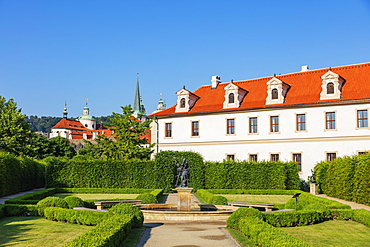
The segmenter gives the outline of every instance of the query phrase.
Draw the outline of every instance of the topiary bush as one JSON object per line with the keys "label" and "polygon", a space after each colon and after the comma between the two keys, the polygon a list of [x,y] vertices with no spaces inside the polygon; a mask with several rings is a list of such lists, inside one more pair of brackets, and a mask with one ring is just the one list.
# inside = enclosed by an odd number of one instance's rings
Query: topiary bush
{"label": "topiary bush", "polygon": [[120,203],[115,205],[108,211],[114,215],[121,214],[127,214],[133,216],[133,227],[138,228],[139,228],[143,226],[144,216],[141,210],[137,207],[129,203]]}
{"label": "topiary bush", "polygon": [[68,205],[69,208],[72,209],[76,207],[84,207],[84,202],[81,198],[73,196],[68,196],[64,198],[64,199]]}
{"label": "topiary bush", "polygon": [[48,207],[55,207],[68,208],[68,205],[66,201],[58,197],[46,197],[38,202],[37,205],[37,209],[40,216],[44,216],[44,209]]}
{"label": "topiary bush", "polygon": [[158,202],[157,198],[153,194],[147,193],[143,193],[136,197],[136,200],[142,200],[142,204],[157,204]]}
{"label": "topiary bush", "polygon": [[211,204],[216,205],[228,205],[228,201],[227,198],[226,198],[222,196],[213,196],[211,202]]}
{"label": "topiary bush", "polygon": [[239,223],[242,218],[248,216],[253,216],[257,217],[262,218],[262,214],[259,210],[252,208],[244,207],[240,207],[242,208],[238,208],[235,212],[233,212],[227,220],[227,226],[235,229],[239,229]]}

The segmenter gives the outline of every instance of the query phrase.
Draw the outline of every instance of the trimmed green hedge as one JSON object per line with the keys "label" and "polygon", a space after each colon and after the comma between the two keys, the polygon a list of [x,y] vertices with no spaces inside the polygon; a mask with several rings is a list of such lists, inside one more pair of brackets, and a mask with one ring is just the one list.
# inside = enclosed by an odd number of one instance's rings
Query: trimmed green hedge
{"label": "trimmed green hedge", "polygon": [[209,204],[222,205],[228,205],[227,200],[225,197],[221,196],[217,196],[211,193],[208,190],[200,189],[196,191],[196,195],[203,199],[202,200]]}
{"label": "trimmed green hedge", "polygon": [[158,183],[157,187],[152,188],[163,188],[167,191],[172,188],[176,181],[176,177],[177,173],[176,168],[176,164],[181,164],[185,158],[188,162],[190,170],[190,177],[189,186],[193,188],[198,189],[204,188],[205,171],[203,159],[201,155],[197,153],[193,152],[167,151],[161,151],[155,155],[154,166],[153,168],[155,177]]}
{"label": "trimmed green hedge", "polygon": [[9,199],[10,200],[5,201],[5,204],[37,204],[38,201],[52,195],[59,192],[58,191],[56,188],[48,188],[50,189],[46,189],[30,193],[13,198]]}
{"label": "trimmed green hedge", "polygon": [[226,160],[222,162],[205,162],[205,188],[210,189],[278,189],[283,190],[299,189],[300,185],[299,178],[295,162],[289,162],[285,163],[281,162],[270,162],[266,161],[256,162]]}
{"label": "trimmed green hedge", "polygon": [[4,216],[38,216],[37,206],[35,205],[28,205],[10,204],[5,204],[3,205],[4,211]]}
{"label": "trimmed green hedge", "polygon": [[65,245],[65,247],[81,247],[85,246],[100,247],[115,247],[119,245],[127,236],[131,230],[132,222],[132,217],[128,215],[115,215],[95,225],[96,227]]}
{"label": "trimmed green hedge", "polygon": [[296,199],[292,198],[293,199],[288,200],[288,202],[284,204],[276,204],[275,206],[280,209],[294,209],[301,210],[306,209],[309,205],[316,204],[322,204],[326,206],[327,208],[332,209],[350,209],[352,208],[348,205],[342,204],[342,203],[325,198],[319,197],[306,192],[301,192],[301,194],[298,198],[298,203],[296,209]]}
{"label": "trimmed green hedge", "polygon": [[288,211],[262,214],[264,221],[273,226],[278,227],[286,227],[303,226],[317,223],[322,222],[326,220],[332,219],[330,212],[321,211],[313,210],[303,210],[301,211]]}
{"label": "trimmed green hedge", "polygon": [[55,221],[68,222],[68,223],[86,225],[91,225],[93,226],[109,218],[109,214],[106,212],[97,211],[81,210],[76,210],[64,208],[56,207],[48,207],[44,209],[44,217],[47,219]]}
{"label": "trimmed green hedge", "polygon": [[315,170],[316,177],[319,187],[320,192],[324,193],[330,196],[363,204],[370,205],[370,154],[339,158],[329,162],[321,162],[316,165],[314,170]]}
{"label": "trimmed green hedge", "polygon": [[25,157],[17,157],[11,154],[3,152],[0,152],[0,197],[18,193],[24,191],[30,190],[36,188],[44,187],[44,164],[38,161]]}
{"label": "trimmed green hedge", "polygon": [[241,219],[239,223],[239,228],[241,232],[251,240],[251,242],[259,246],[282,246],[306,247],[310,246],[310,245],[301,240],[294,237],[286,233],[279,229],[272,226],[261,219],[257,217],[253,216],[248,216]]}
{"label": "trimmed green hedge", "polygon": [[215,194],[243,194],[262,195],[293,195],[298,193],[302,193],[302,191],[300,190],[256,190],[236,189],[207,189],[208,192]]}

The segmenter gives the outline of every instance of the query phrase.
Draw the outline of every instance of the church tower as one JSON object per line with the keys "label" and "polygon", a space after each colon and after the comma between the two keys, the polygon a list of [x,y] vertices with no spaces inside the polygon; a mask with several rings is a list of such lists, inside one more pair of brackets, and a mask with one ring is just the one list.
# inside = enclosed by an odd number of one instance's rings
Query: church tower
{"label": "church tower", "polygon": [[145,110],[144,104],[143,104],[141,95],[140,94],[139,83],[138,74],[137,72],[136,89],[135,94],[133,108],[135,118],[136,116],[137,118],[139,114],[142,114],[143,116],[144,117],[146,113]]}
{"label": "church tower", "polygon": [[79,116],[78,119],[80,122],[82,124],[87,128],[91,130],[96,130],[96,121],[94,117],[89,114],[88,99],[86,99],[86,104],[83,111],[83,115]]}

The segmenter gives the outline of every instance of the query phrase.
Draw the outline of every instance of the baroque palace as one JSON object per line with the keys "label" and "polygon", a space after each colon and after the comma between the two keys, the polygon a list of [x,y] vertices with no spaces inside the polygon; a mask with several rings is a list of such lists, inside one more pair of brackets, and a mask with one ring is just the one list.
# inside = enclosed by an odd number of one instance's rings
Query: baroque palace
{"label": "baroque palace", "polygon": [[295,161],[301,178],[307,179],[316,163],[325,160],[329,161],[341,156],[362,154],[370,151],[370,131],[368,123],[368,113],[370,106],[370,63],[312,70],[308,70],[308,66],[303,66],[300,72],[248,80],[227,82],[221,83],[220,77],[212,76],[211,85],[202,86],[193,92],[183,88],[177,92],[177,104],[167,109],[147,116],[154,119],[151,131],[153,143],[157,143],[156,151],[166,150],[193,151],[200,153],[205,160],[218,161],[225,159],[247,160],[256,161],[262,160],[283,161]]}

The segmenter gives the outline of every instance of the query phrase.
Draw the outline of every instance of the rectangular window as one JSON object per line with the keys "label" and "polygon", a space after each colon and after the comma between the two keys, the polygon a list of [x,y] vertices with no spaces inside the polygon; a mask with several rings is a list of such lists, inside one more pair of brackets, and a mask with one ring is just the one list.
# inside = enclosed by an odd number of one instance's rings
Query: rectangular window
{"label": "rectangular window", "polygon": [[271,154],[270,159],[272,161],[279,161],[279,154]]}
{"label": "rectangular window", "polygon": [[197,121],[193,121],[192,123],[191,121],[192,129],[191,131],[192,135],[193,136],[199,136],[199,122]]}
{"label": "rectangular window", "polygon": [[165,123],[165,137],[172,137],[172,123]]}
{"label": "rectangular window", "polygon": [[326,112],[326,129],[336,129],[335,114],[335,112]]}
{"label": "rectangular window", "polygon": [[250,154],[249,157],[249,161],[253,162],[257,162],[257,157],[258,159],[257,154]]}
{"label": "rectangular window", "polygon": [[235,134],[235,119],[227,119],[227,134]]}
{"label": "rectangular window", "polygon": [[298,114],[296,115],[297,121],[297,131],[302,131],[306,130],[306,118],[305,116],[307,115],[303,114]]}
{"label": "rectangular window", "polygon": [[298,173],[299,172],[303,171],[302,170],[302,164],[301,157],[301,153],[294,153],[293,156],[293,161],[296,162],[297,166]]}
{"label": "rectangular window", "polygon": [[328,161],[333,161],[336,157],[336,153],[327,153],[326,156],[327,156],[326,159]]}
{"label": "rectangular window", "polygon": [[231,154],[227,154],[229,155],[226,155],[226,159],[229,160],[235,160],[235,155]]}
{"label": "rectangular window", "polygon": [[370,152],[365,151],[361,151],[357,153],[359,154],[357,155],[365,155],[369,153]]}
{"label": "rectangular window", "polygon": [[359,128],[363,128],[368,127],[368,119],[367,110],[358,110],[357,113],[357,127]]}
{"label": "rectangular window", "polygon": [[279,132],[279,116],[271,116],[270,119],[270,131],[273,132]]}
{"label": "rectangular window", "polygon": [[258,133],[257,117],[252,117],[250,118],[249,119],[249,133]]}

